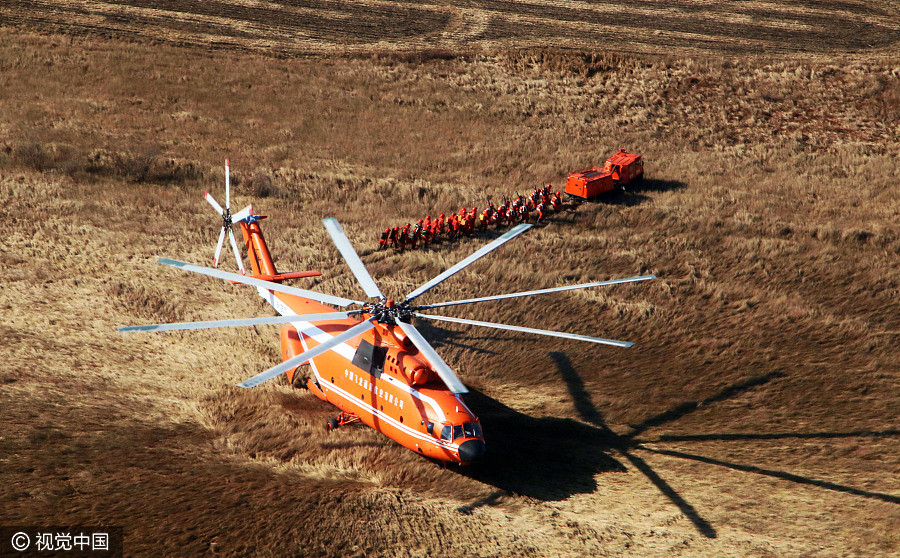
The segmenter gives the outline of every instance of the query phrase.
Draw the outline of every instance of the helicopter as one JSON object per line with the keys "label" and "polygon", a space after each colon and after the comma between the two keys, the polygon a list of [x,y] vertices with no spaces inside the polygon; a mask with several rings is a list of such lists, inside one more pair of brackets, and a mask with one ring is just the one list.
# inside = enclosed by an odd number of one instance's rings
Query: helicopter
{"label": "helicopter", "polygon": [[[259,224],[267,216],[254,214],[251,205],[231,215],[229,161],[225,161],[225,208],[221,207],[207,191],[205,199],[223,219],[214,258],[216,268],[226,233],[230,240],[241,274],[164,258],[157,262],[189,272],[256,287],[259,294],[280,316],[120,327],[121,332],[169,331],[272,324],[283,324],[280,335],[282,362],[236,385],[250,389],[284,373],[293,387],[306,388],[317,397],[336,406],[341,412],[325,424],[329,431],[360,421],[409,449],[439,464],[469,465],[483,458],[486,449],[481,422],[459,397],[469,390],[411,322],[413,318],[462,324],[625,347],[633,343],[583,335],[422,313],[426,310],[654,279],[655,274],[420,305],[414,301],[463,269],[528,230],[533,225],[519,224],[398,300],[384,296],[335,218],[323,219],[324,227],[369,300],[356,300],[284,285],[283,280],[322,275],[317,271],[278,273]],[[247,276],[231,227],[240,226],[252,273]],[[308,363],[312,374],[305,379],[299,368]]]}

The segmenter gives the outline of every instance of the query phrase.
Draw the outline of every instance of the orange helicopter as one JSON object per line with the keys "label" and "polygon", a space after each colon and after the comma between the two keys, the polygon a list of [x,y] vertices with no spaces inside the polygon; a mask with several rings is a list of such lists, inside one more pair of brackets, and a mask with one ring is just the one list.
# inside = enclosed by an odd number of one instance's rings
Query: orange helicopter
{"label": "orange helicopter", "polygon": [[[520,224],[405,296],[401,302],[386,298],[371,277],[336,219],[323,219],[324,226],[370,301],[354,300],[283,285],[283,280],[321,275],[318,271],[279,273],[272,260],[259,223],[266,216],[253,214],[251,205],[232,216],[230,209],[229,165],[226,158],[226,202],[224,210],[208,192],[205,198],[223,218],[214,260],[216,265],[227,231],[241,273],[245,273],[231,226],[240,225],[252,272],[250,277],[164,258],[158,263],[254,287],[280,316],[256,318],[119,327],[122,332],[166,331],[284,323],[281,332],[281,351],[284,362],[236,385],[249,389],[285,372],[291,385],[308,388],[315,396],[340,408],[340,415],[327,421],[329,431],[349,423],[362,422],[413,451],[440,463],[471,464],[484,456],[485,444],[480,422],[459,396],[469,390],[409,320],[414,317],[628,347],[633,343],[559,332],[421,313],[422,310],[653,279],[654,275],[642,276],[423,305],[412,304],[414,300],[480,258],[527,230],[532,225]],[[297,369],[308,363],[313,375],[304,381]],[[332,306],[345,307],[359,305],[358,309],[337,312]]]}

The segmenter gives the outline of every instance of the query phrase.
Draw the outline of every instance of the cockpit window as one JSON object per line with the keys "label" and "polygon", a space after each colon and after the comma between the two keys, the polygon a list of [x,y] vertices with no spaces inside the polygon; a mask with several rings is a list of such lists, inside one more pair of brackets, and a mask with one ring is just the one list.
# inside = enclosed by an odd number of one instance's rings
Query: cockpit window
{"label": "cockpit window", "polygon": [[[481,437],[482,433],[480,427],[477,423],[465,423],[461,425],[453,425],[453,439],[466,438]],[[448,427],[445,427],[445,432]]]}
{"label": "cockpit window", "polygon": [[453,441],[451,439],[452,427],[449,425],[444,425],[441,432],[441,439],[447,442]]}
{"label": "cockpit window", "polygon": [[474,437],[474,432],[472,427],[472,423],[466,423],[463,425],[464,429],[464,434],[466,438],[469,438]]}

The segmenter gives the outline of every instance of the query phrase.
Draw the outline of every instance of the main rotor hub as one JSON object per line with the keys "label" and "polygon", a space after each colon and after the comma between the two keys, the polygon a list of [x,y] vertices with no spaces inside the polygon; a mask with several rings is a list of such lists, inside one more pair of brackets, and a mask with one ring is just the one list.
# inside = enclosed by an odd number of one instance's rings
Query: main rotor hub
{"label": "main rotor hub", "polygon": [[386,325],[394,325],[399,321],[408,322],[412,315],[412,308],[405,302],[398,304],[393,299],[389,299],[381,303],[372,304],[365,307],[365,312],[375,317],[376,321]]}

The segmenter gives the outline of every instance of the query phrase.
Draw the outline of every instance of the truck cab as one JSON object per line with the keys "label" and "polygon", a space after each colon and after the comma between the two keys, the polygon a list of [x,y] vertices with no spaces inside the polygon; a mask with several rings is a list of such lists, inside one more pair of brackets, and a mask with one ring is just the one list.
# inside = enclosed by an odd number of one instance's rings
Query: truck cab
{"label": "truck cab", "polygon": [[641,156],[637,154],[627,153],[626,149],[622,148],[605,162],[603,171],[610,173],[616,186],[623,187],[631,182],[640,180],[643,175],[643,162]]}

